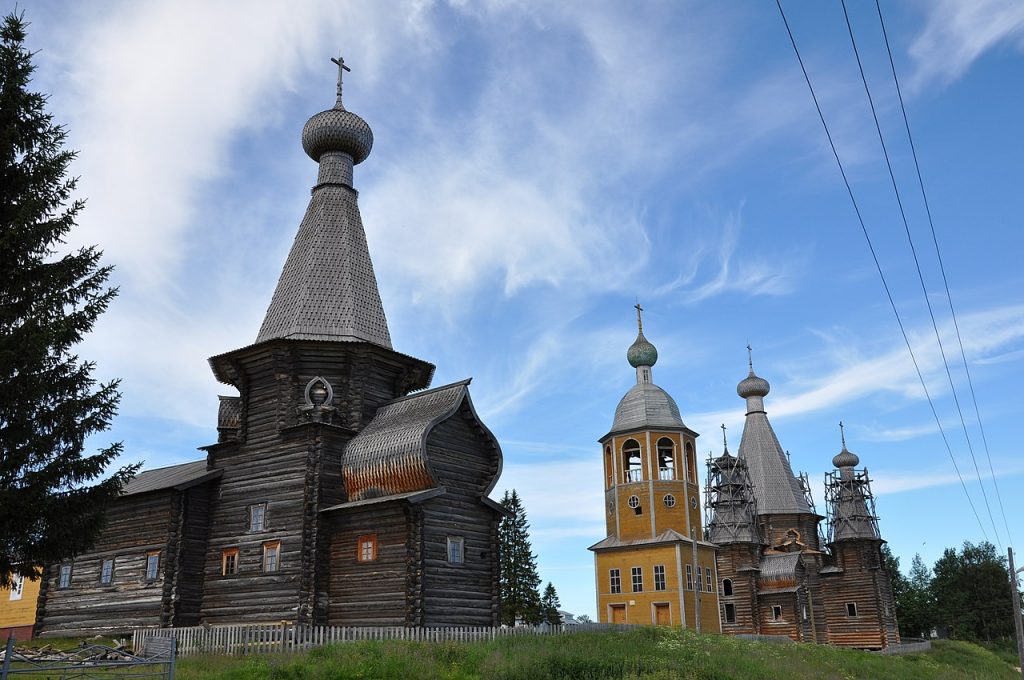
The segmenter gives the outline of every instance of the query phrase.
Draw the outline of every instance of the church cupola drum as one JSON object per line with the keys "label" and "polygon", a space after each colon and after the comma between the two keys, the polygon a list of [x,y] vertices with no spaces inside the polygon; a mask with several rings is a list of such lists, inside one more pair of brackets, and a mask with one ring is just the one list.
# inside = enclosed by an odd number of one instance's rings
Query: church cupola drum
{"label": "church cupola drum", "polygon": [[685,425],[676,402],[665,390],[653,383],[652,370],[658,359],[657,349],[644,335],[641,306],[637,305],[638,336],[627,351],[627,360],[636,373],[636,384],[622,397],[616,409],[611,429],[600,441],[603,453],[607,537],[590,548],[595,554],[598,618],[604,622],[681,626],[711,631],[720,631],[717,600],[714,546],[703,540],[695,456],[696,433]]}

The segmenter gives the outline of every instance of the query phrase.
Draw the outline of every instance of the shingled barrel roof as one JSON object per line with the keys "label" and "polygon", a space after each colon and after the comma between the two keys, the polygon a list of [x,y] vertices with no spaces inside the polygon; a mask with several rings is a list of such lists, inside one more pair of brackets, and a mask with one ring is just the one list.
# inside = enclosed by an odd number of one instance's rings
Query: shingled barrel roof
{"label": "shingled barrel roof", "polygon": [[[397,399],[379,408],[373,419],[346,447],[343,462],[343,478],[349,501],[406,493],[436,486],[438,482],[431,468],[427,452],[427,437],[435,426],[455,414],[465,401],[475,418],[469,395],[469,379]],[[491,440],[494,447],[500,451],[497,441],[477,418],[478,425]]]}

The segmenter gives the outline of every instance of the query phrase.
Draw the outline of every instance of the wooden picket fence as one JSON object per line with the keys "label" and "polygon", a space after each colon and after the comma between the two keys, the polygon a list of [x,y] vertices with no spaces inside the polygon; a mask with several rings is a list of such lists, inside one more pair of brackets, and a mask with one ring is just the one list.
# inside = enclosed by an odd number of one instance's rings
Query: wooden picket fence
{"label": "wooden picket fence", "polygon": [[364,627],[318,626],[285,623],[279,624],[224,625],[171,628],[149,628],[135,629],[133,633],[133,648],[139,649],[147,636],[172,637],[176,640],[178,656],[200,654],[247,654],[281,652],[292,652],[335,643],[370,640],[395,640],[429,642],[468,642],[492,640],[501,637],[525,635],[562,635],[585,631],[618,629],[627,627],[622,625],[596,623],[554,626],[549,625],[509,627]]}

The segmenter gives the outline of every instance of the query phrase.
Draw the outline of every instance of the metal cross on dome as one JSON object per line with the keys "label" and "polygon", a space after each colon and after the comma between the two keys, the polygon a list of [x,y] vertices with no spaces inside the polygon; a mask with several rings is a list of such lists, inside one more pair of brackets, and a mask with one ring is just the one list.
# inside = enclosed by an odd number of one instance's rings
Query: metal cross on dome
{"label": "metal cross on dome", "polygon": [[638,301],[634,306],[637,311],[637,316],[638,328],[641,333],[642,331],[642,318],[641,314],[643,309]]}
{"label": "metal cross on dome", "polygon": [[339,58],[331,58],[331,61],[338,66],[337,93],[337,103],[340,105],[342,101],[342,88],[343,72],[347,71],[351,72],[351,68],[346,65],[343,57],[339,54]]}

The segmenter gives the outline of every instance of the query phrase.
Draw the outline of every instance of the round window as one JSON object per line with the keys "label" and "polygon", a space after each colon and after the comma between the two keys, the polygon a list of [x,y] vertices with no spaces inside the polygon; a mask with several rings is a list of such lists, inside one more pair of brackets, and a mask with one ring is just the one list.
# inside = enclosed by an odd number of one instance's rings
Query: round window
{"label": "round window", "polygon": [[631,495],[628,500],[629,507],[635,509],[640,505],[640,501],[639,497],[635,495]]}
{"label": "round window", "polygon": [[691,497],[690,502],[691,508],[696,509],[698,505],[697,497],[693,496],[695,497]]}
{"label": "round window", "polygon": [[663,500],[665,507],[671,508],[675,506],[676,502],[675,497],[671,494],[666,494]]}

